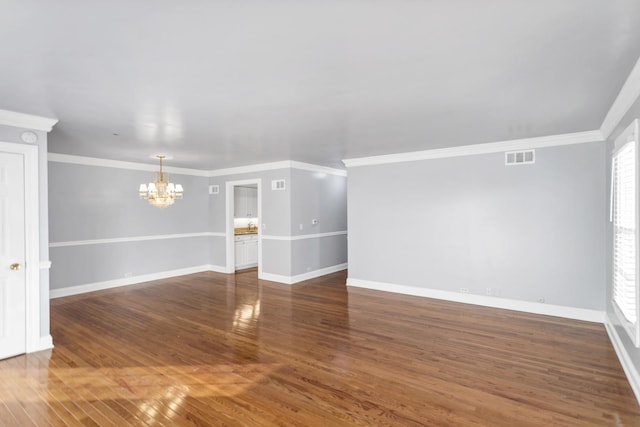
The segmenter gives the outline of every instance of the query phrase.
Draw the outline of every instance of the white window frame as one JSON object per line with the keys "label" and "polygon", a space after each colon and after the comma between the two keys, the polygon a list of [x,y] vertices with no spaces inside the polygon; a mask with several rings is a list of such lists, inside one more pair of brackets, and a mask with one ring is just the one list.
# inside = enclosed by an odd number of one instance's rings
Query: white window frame
{"label": "white window frame", "polygon": [[[639,194],[640,184],[639,161],[640,141],[638,140],[639,132],[639,121],[637,118],[615,141],[614,149],[612,154],[610,219],[613,228],[612,251],[612,291],[611,300],[615,314],[621,324],[628,333],[636,348],[640,346],[640,255],[640,232],[639,222],[640,210],[640,199]],[[628,147],[628,144],[635,144],[635,155],[633,159],[635,163],[635,176],[633,181],[635,184],[635,216],[634,220],[635,232],[634,236],[635,246],[635,279],[634,283],[635,289],[635,314],[634,312],[635,321],[630,321],[624,313],[626,309],[622,309],[616,301],[616,275],[619,268],[616,262],[616,238],[618,234],[615,221],[617,200],[616,187],[614,179],[617,170],[616,160],[616,156]]]}

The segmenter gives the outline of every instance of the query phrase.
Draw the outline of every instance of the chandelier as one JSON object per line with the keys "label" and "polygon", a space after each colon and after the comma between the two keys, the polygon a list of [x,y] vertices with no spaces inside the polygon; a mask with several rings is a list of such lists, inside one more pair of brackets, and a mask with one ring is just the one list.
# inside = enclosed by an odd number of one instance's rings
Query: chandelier
{"label": "chandelier", "polygon": [[148,184],[141,184],[139,190],[140,198],[148,200],[149,204],[159,208],[165,208],[174,204],[175,200],[180,200],[183,196],[183,189],[182,185],[168,182],[168,173],[163,172],[162,167],[163,159],[167,156],[161,155],[157,155],[160,162],[160,168],[159,172],[156,172],[154,182]]}

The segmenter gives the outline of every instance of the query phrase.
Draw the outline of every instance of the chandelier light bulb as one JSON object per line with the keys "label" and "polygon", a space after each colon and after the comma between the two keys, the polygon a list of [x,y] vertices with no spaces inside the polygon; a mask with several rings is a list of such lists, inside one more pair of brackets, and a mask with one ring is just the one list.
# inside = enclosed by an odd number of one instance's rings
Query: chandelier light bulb
{"label": "chandelier light bulb", "polygon": [[168,173],[163,172],[162,168],[163,164],[164,155],[158,155],[160,162],[160,167],[159,172],[156,173],[154,182],[148,184],[140,184],[139,189],[140,198],[147,200],[151,205],[160,208],[165,208],[175,203],[175,200],[179,200],[183,198],[183,188],[181,184],[175,184],[168,181]]}

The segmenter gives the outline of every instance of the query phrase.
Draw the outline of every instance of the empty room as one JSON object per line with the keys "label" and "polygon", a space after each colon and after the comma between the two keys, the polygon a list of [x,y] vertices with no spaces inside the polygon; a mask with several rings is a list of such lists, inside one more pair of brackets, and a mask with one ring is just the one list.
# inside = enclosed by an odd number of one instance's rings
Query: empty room
{"label": "empty room", "polygon": [[0,9],[0,426],[640,426],[640,287],[639,274],[640,2],[636,0],[377,0],[329,1],[115,0],[110,2],[5,0]]}

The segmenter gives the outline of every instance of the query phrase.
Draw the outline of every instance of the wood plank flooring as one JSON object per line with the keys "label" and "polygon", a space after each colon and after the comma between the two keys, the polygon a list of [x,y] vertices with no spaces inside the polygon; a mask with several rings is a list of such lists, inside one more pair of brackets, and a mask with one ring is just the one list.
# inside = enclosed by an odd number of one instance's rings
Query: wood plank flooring
{"label": "wood plank flooring", "polygon": [[0,361],[0,426],[124,426],[128,425],[259,426],[640,426],[640,410],[602,325],[360,289],[345,288],[345,271],[291,286],[258,280],[255,270],[230,275],[204,273],[52,300],[51,326],[55,349]]}

